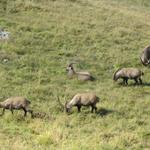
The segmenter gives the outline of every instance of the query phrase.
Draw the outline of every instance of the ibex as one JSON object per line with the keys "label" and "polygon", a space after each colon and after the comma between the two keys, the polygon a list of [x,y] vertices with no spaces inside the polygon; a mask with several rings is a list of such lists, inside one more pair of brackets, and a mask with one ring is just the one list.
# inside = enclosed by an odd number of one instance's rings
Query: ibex
{"label": "ibex", "polygon": [[85,81],[89,81],[87,80],[93,81],[94,79],[94,77],[88,72],[76,72],[73,66],[74,63],[70,63],[67,67],[66,70],[68,73],[68,77],[70,78],[77,77],[78,80]]}
{"label": "ibex", "polygon": [[123,83],[126,84],[128,84],[128,79],[132,79],[135,80],[136,84],[140,83],[141,85],[142,83],[142,81],[141,76],[145,74],[140,70],[136,68],[121,68],[123,69],[118,69],[114,74],[113,80],[116,81],[120,78],[124,79],[123,80]]}
{"label": "ibex", "polygon": [[149,64],[150,64],[150,46],[149,46],[145,48],[142,53],[140,57],[142,64],[146,66]]}
{"label": "ibex", "polygon": [[4,115],[5,111],[5,109],[9,109],[12,113],[13,115],[13,110],[16,109],[18,110],[21,109],[24,111],[24,118],[27,114],[27,112],[30,112],[31,113],[31,117],[33,117],[33,111],[29,109],[28,108],[28,107],[31,102],[25,98],[23,97],[11,97],[2,102],[0,102],[0,108],[4,108],[3,109],[2,115]]}
{"label": "ibex", "polygon": [[97,110],[96,104],[99,102],[99,97],[98,97],[93,93],[79,93],[81,94],[76,94],[72,99],[70,102],[66,102],[65,107],[66,112],[70,112],[71,108],[74,106],[76,106],[78,108],[78,112],[80,112],[82,106],[91,106],[92,109],[91,110],[92,114],[95,109],[95,113]]}

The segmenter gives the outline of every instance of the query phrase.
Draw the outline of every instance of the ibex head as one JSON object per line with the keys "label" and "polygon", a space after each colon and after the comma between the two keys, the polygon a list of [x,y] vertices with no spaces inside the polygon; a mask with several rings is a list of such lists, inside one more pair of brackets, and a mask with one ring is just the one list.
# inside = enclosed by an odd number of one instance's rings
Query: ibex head
{"label": "ibex head", "polygon": [[67,100],[65,103],[66,104],[62,104],[59,97],[57,95],[57,99],[59,106],[60,104],[61,110],[62,111],[66,111],[68,114],[70,112],[71,108],[68,104],[69,104]]}
{"label": "ibex head", "polygon": [[115,81],[119,80],[118,79],[116,75],[119,70],[121,70],[121,68],[120,68],[116,70],[113,76],[113,80]]}
{"label": "ibex head", "polygon": [[75,63],[71,63],[67,66],[66,70],[67,72],[71,71],[75,71],[74,70],[73,64],[75,64]]}
{"label": "ibex head", "polygon": [[68,114],[71,110],[71,108],[68,104],[68,101],[66,101],[65,106],[65,110]]}

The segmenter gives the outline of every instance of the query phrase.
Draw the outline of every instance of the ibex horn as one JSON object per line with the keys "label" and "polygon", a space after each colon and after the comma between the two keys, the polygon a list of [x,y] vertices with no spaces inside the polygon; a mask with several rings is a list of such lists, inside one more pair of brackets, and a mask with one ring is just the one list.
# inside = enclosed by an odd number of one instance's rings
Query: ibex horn
{"label": "ibex horn", "polygon": [[75,63],[71,63],[70,62],[69,67],[72,67],[73,64],[77,64]]}
{"label": "ibex horn", "polygon": [[58,102],[61,107],[61,108],[63,111],[65,107],[61,102],[59,96],[57,96],[57,98]]}

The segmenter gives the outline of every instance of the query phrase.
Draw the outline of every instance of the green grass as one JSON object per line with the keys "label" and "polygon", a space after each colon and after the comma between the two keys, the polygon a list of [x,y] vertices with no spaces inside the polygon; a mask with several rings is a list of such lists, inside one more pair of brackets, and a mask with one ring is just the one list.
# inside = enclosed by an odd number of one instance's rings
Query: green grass
{"label": "green grass", "polygon": [[[32,149],[41,150],[45,149],[78,150],[146,150],[150,149],[150,108],[150,85],[150,75],[149,68],[144,67],[139,60],[139,55],[145,46],[150,45],[150,24],[149,20],[150,16],[150,5],[149,0],[52,0],[32,0],[21,1],[23,0],[8,1],[0,0],[0,27],[5,29],[11,32],[11,39],[8,41],[0,41],[0,89],[1,93],[0,97],[1,101],[11,96],[20,95],[27,96],[32,102],[32,108],[37,112],[46,112],[49,118],[38,118],[32,119],[28,116],[25,120],[21,111],[16,111],[13,117],[9,111],[2,117],[0,117],[0,149],[3,150],[27,150]],[[58,95],[62,102],[69,100],[78,92],[83,92],[85,91],[95,91],[102,101],[98,104],[99,114],[91,114],[88,108],[83,108],[81,113],[77,113],[76,107],[73,109],[71,116],[61,112],[57,100]],[[119,67],[136,67],[142,69],[145,73],[143,78],[144,86],[134,86],[132,81],[129,82],[129,86],[123,86],[112,81],[113,72]],[[75,66],[80,70],[88,70],[96,77],[97,81],[84,83],[76,80],[68,80],[65,70],[66,65],[73,60],[79,63]],[[8,62],[3,61],[8,58]]]}

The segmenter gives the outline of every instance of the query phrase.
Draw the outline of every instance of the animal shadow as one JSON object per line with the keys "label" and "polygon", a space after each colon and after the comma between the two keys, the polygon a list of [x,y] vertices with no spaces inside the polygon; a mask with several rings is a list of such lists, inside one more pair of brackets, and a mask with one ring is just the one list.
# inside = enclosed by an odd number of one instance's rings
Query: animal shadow
{"label": "animal shadow", "polygon": [[106,108],[102,108],[98,110],[97,109],[97,114],[101,116],[101,117],[105,116],[114,112],[114,110],[104,109]]}
{"label": "animal shadow", "polygon": [[41,119],[52,120],[52,117],[47,114],[48,113],[42,112],[34,112],[33,114],[33,118],[37,118]]}
{"label": "animal shadow", "polygon": [[122,82],[120,82],[119,84],[118,82],[118,87],[122,86],[125,87],[139,87],[146,86],[150,86],[150,83],[146,83],[138,84],[140,83],[137,84],[133,82],[132,83],[128,83],[127,85]]}
{"label": "animal shadow", "polygon": [[150,83],[144,83],[140,86],[150,86]]}
{"label": "animal shadow", "polygon": [[150,86],[150,83],[149,83],[143,82],[145,83],[139,84],[134,83],[132,84],[133,83],[126,85],[123,86],[130,87],[135,87],[133,86],[139,87],[143,87]]}

